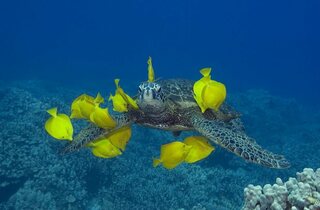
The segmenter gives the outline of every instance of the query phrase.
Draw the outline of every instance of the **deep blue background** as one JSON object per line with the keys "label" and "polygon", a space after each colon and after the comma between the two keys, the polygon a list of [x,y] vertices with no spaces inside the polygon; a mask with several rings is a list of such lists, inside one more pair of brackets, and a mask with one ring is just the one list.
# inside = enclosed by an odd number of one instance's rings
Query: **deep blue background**
{"label": "deep blue background", "polygon": [[214,69],[214,77],[226,84],[228,89],[232,92],[250,88],[259,88],[266,89],[277,95],[296,98],[302,103],[319,106],[320,34],[320,1],[300,1],[296,0],[276,1],[230,1],[197,1],[193,0],[177,1],[172,0],[152,1],[143,0],[133,1],[54,1],[35,0],[31,1],[2,1],[0,8],[0,75],[2,80],[29,79],[43,79],[58,82],[62,85],[114,86],[112,80],[116,77],[120,77],[123,83],[146,80],[146,60],[150,54],[153,58],[157,77],[185,77],[195,79],[199,78],[198,69],[211,65]]}

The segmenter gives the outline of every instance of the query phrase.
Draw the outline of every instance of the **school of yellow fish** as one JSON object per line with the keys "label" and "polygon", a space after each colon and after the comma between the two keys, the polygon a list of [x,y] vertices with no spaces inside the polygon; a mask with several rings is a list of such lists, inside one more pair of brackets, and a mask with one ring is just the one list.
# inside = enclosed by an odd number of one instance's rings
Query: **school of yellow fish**
{"label": "school of yellow fish", "polygon": [[[106,135],[99,138],[85,145],[91,149],[93,155],[102,158],[113,158],[122,154],[125,150],[127,144],[131,137],[131,126],[126,126],[118,129],[116,123],[109,113],[108,108],[100,107],[105,101],[99,92],[95,98],[86,94],[82,94],[73,101],[71,105],[71,113],[70,117],[65,114],[59,114],[57,108],[53,108],[48,110],[50,117],[45,123],[45,129],[54,139],[73,141],[73,126],[70,119],[84,119],[94,124],[99,127],[111,131]],[[194,163],[203,159],[210,155],[215,150],[204,136],[191,136],[186,138],[183,142],[175,141],[161,146],[160,157],[153,160],[153,166],[155,167],[161,164],[165,169],[172,169],[183,163]],[[194,83],[193,89],[194,97],[202,112],[205,112],[208,108],[217,111],[226,98],[226,89],[224,84],[211,79],[211,68],[205,68],[200,70],[203,77]],[[113,110],[117,112],[126,112],[131,109],[139,109],[137,102],[124,92],[124,90],[119,86],[120,79],[115,79],[116,90],[114,95],[110,94],[109,101],[111,101],[113,106]],[[155,79],[151,56],[148,60],[148,82],[154,82]]]}

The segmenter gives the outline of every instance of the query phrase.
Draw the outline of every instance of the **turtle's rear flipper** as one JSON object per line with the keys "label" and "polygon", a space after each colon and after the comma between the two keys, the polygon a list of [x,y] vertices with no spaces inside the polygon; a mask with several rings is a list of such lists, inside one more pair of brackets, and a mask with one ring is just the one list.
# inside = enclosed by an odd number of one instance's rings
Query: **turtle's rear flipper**
{"label": "turtle's rear flipper", "polygon": [[196,130],[216,144],[221,146],[232,152],[248,161],[272,168],[286,168],[290,167],[290,163],[281,155],[277,155],[273,153],[263,149],[254,141],[249,137],[243,133],[233,131],[225,127],[220,123],[214,121],[206,120],[200,116],[192,118],[193,125]]}

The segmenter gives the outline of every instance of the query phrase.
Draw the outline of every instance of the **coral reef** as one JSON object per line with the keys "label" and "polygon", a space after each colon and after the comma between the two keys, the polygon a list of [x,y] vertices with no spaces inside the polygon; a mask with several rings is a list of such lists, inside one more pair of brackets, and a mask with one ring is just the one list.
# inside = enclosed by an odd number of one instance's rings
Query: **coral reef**
{"label": "coral reef", "polygon": [[[296,102],[275,97],[264,91],[250,91],[231,96],[231,102],[243,115],[247,132],[266,148],[279,153],[285,154],[292,163],[292,168],[285,170],[274,170],[248,163],[218,147],[215,152],[206,159],[196,164],[182,165],[173,170],[152,167],[152,157],[158,156],[161,145],[175,139],[170,132],[165,132],[133,126],[133,135],[123,155],[113,159],[100,159],[91,155],[89,149],[83,149],[76,153],[64,156],[59,155],[58,152],[66,142],[55,141],[46,134],[43,127],[44,123],[47,118],[46,109],[58,106],[62,112],[69,114],[70,110],[68,106],[75,97],[85,92],[94,94],[98,91],[61,87],[55,87],[44,82],[31,81],[0,85],[0,140],[0,209],[41,209],[45,207],[51,209],[222,209],[240,209],[243,204],[243,188],[251,183],[258,184],[270,183],[277,177],[283,178],[291,176],[306,167],[315,168],[319,167],[320,158],[317,154],[320,147],[319,134],[320,130],[319,113],[308,113]],[[75,133],[86,124],[84,122],[74,121]],[[178,139],[183,139],[191,133],[183,133]],[[300,191],[291,191],[296,194]],[[299,204],[293,204],[298,208]]]}
{"label": "coral reef", "polygon": [[315,210],[320,209],[320,168],[315,171],[310,168],[305,168],[302,173],[297,172],[297,178],[291,178],[285,183],[279,178],[276,179],[276,183],[273,185],[268,184],[263,187],[259,185],[256,186],[250,185],[244,189],[245,201],[244,205],[243,210],[259,210],[263,209],[266,210],[270,210],[294,209]]}

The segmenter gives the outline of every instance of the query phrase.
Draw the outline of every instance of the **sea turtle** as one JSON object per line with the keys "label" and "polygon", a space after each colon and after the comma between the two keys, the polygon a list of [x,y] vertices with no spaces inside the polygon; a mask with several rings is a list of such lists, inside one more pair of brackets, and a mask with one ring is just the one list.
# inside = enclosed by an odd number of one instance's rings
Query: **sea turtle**
{"label": "sea turtle", "polygon": [[[166,80],[161,80],[153,82],[142,82],[139,86],[136,98],[139,110],[131,109],[127,112],[118,114],[112,116],[118,124],[117,129],[133,123],[144,126],[165,130],[172,131],[175,136],[179,135],[181,131],[193,130],[208,138],[211,142],[220,146],[250,162],[256,163],[271,168],[287,168],[291,164],[281,155],[277,155],[264,149],[260,146],[251,138],[246,135],[239,117],[238,113],[225,103],[220,107],[219,111],[208,110],[202,113],[193,96],[193,87],[194,81],[181,79],[170,79]],[[63,153],[75,151],[79,149],[84,145],[100,136],[113,131],[107,131],[90,124],[90,126],[82,130],[70,144],[64,149]]]}

